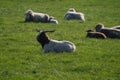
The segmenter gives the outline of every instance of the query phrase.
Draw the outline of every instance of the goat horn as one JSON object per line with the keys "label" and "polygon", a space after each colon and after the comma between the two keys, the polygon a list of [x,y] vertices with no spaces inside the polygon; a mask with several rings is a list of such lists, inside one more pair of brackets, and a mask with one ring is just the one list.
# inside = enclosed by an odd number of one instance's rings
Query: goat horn
{"label": "goat horn", "polygon": [[50,32],[55,32],[55,30],[42,30],[36,29],[37,32],[45,32],[43,33]]}
{"label": "goat horn", "polygon": [[55,30],[44,30],[46,31],[42,31],[46,33],[47,32],[55,32]]}

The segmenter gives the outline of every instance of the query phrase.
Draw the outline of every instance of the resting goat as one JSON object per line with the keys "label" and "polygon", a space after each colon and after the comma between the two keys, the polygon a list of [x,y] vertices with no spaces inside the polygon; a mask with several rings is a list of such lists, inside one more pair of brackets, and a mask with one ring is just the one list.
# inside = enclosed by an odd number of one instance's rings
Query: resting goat
{"label": "resting goat", "polygon": [[[34,12],[32,10],[28,10],[25,14],[25,22],[32,22],[30,21],[36,22],[49,23],[53,23],[53,21],[50,20],[55,18],[53,18],[47,14]],[[58,23],[56,23],[56,24],[57,24]],[[54,23],[55,23],[55,22],[54,22]]]}
{"label": "resting goat", "polygon": [[85,37],[95,38],[99,38],[106,39],[107,38],[105,34],[100,32],[95,32],[92,30],[87,30],[87,36]]}
{"label": "resting goat", "polygon": [[44,31],[40,30],[39,33],[38,37],[37,35],[37,40],[41,45],[45,53],[46,52],[58,52],[56,53],[63,52],[74,52],[76,50],[76,46],[74,45],[75,44],[69,41],[62,41],[54,40],[50,39],[46,33],[47,32],[54,32],[54,30],[46,30]]}
{"label": "resting goat", "polygon": [[99,32],[103,33],[109,38],[120,38],[120,30],[118,29],[106,28],[104,28],[104,25],[100,23],[101,24],[97,24],[95,28],[97,32]]}
{"label": "resting goat", "polygon": [[64,17],[64,19],[69,20],[78,20],[85,21],[84,14],[80,12],[75,12],[77,11],[73,8],[70,8],[67,12]]}

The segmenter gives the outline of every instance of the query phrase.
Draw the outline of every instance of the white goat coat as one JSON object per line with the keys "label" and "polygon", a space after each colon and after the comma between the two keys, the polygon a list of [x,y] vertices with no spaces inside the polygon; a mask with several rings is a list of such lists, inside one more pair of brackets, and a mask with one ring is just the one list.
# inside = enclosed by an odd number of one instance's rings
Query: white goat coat
{"label": "white goat coat", "polygon": [[45,22],[46,22],[46,15],[48,14],[39,13],[35,13],[35,12],[32,14],[33,18],[34,23],[35,22],[40,22],[38,21]]}
{"label": "white goat coat", "polygon": [[69,20],[80,20],[85,21],[84,14],[79,12],[71,12],[69,11],[65,14],[64,19]]}
{"label": "white goat coat", "polygon": [[60,41],[54,40],[50,40],[50,42],[49,43],[44,45],[44,52],[74,52],[76,48],[76,47],[72,42],[66,41]]}
{"label": "white goat coat", "polygon": [[34,12],[32,10],[28,10],[25,14],[26,15],[25,20],[25,22],[31,22],[29,21],[38,22],[48,22],[49,20],[49,15],[47,14]]}

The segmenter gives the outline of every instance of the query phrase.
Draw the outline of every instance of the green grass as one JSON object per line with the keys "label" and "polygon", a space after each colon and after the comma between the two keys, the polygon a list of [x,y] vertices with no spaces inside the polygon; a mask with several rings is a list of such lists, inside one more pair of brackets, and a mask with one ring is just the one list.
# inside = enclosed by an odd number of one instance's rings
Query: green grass
{"label": "green grass", "polygon": [[[118,25],[120,25],[120,1],[118,0],[103,0],[105,1],[99,0],[55,0],[18,0],[20,1],[12,0],[1,0],[0,3],[0,80],[119,80],[120,78],[120,40],[118,39],[106,39],[104,40],[102,39],[86,38],[86,32],[84,32],[88,29],[94,29],[94,28],[97,23],[102,23],[106,26],[108,27]],[[63,40],[68,40],[74,43],[75,43],[77,49],[76,52],[72,53],[43,53],[43,51],[40,45],[36,40],[36,38],[37,34],[36,29],[51,30],[55,29],[57,31],[53,33],[48,33],[48,34],[52,39]],[[32,9],[33,11],[47,13],[53,16],[57,19],[58,19],[59,23],[58,25],[54,24],[42,23],[23,23],[24,19],[24,14],[28,9]],[[85,15],[86,20],[83,24],[82,22],[73,20],[74,21],[67,21],[63,19],[63,17],[67,10],[72,7],[76,9],[76,10],[84,13]]]}

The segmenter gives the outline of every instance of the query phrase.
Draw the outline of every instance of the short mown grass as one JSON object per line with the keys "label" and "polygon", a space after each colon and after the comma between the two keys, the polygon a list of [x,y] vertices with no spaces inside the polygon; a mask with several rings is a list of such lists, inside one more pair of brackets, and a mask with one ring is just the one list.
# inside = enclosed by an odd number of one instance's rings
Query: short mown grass
{"label": "short mown grass", "polygon": [[[89,29],[94,29],[95,25],[98,23],[102,23],[106,26],[108,27],[113,26],[120,25],[120,1],[118,0],[103,0],[105,1],[99,0],[55,0],[18,0],[20,1],[12,0],[1,0],[0,3],[0,80],[119,80],[120,78],[120,40],[118,39],[104,39],[86,38],[86,30]],[[51,53],[53,52],[47,53],[43,53],[42,47],[40,45],[36,40],[36,38],[37,34],[36,29],[49,30],[56,30],[56,32],[52,33],[48,33],[48,34],[52,39],[63,40],[68,40],[76,44],[76,52],[72,53]],[[25,15],[23,14],[29,9],[31,9],[36,12],[49,13],[47,14],[54,16],[57,20],[58,18],[59,23],[58,25],[54,24],[42,23],[34,23],[32,22],[28,23],[24,23],[24,19]],[[76,9],[76,10],[84,13],[85,15],[86,21],[83,23],[79,21],[74,20],[72,21],[67,21],[63,19],[63,17],[67,10],[72,7]]]}

